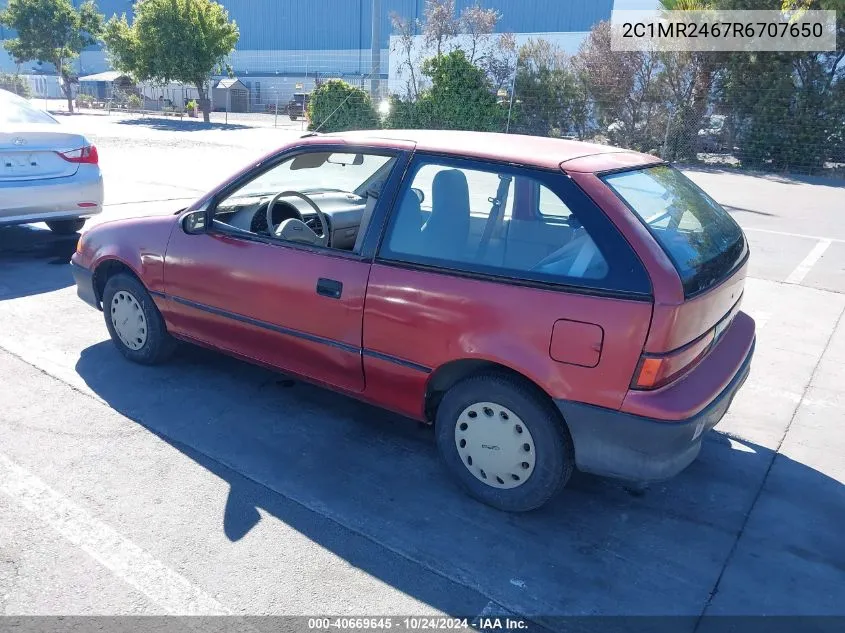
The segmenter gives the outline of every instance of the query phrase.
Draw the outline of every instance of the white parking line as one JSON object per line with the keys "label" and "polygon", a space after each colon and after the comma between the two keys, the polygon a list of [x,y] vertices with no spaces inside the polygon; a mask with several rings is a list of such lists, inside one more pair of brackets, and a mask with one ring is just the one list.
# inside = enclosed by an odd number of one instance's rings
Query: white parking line
{"label": "white parking line", "polygon": [[785,280],[785,283],[796,284],[800,284],[804,279],[811,269],[823,255],[825,251],[829,248],[832,242],[830,239],[821,239]]}
{"label": "white parking line", "polygon": [[754,227],[750,227],[742,226],[743,231],[749,231],[766,233],[776,235],[815,240],[826,240],[832,242],[845,243],[845,239],[833,238],[827,238],[820,236],[789,232],[766,229]]}
{"label": "white parking line", "polygon": [[154,558],[144,550],[119,534],[111,527],[100,521],[0,453],[0,492],[50,526],[66,539],[84,551],[119,578],[134,587],[167,612],[174,615],[230,615],[230,610],[182,576]]}

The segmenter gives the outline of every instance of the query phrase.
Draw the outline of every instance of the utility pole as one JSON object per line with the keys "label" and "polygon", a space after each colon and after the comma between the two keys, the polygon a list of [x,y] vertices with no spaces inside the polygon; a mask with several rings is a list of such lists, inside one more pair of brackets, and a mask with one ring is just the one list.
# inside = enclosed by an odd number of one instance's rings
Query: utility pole
{"label": "utility pole", "polygon": [[380,64],[381,46],[380,42],[381,38],[380,32],[381,18],[381,0],[372,0],[371,62],[371,96],[374,102],[378,98],[380,78]]}

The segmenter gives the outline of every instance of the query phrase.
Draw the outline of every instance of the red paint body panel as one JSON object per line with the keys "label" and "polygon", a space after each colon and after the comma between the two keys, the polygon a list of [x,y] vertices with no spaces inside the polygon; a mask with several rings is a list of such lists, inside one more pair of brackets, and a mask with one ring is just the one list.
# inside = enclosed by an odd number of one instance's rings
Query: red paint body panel
{"label": "red paint body panel", "polygon": [[562,363],[591,368],[597,366],[600,360],[603,346],[604,331],[600,326],[590,323],[561,319],[554,323],[549,351],[550,357],[554,360]]}
{"label": "red paint body panel", "polygon": [[[644,156],[607,145],[575,141],[515,134],[470,132],[455,130],[370,130],[338,133],[324,138],[328,141],[356,143],[370,145],[373,141],[390,143],[390,147],[398,147],[400,143],[410,143],[417,151],[421,151],[533,166],[548,169],[559,169],[561,162],[592,155],[608,156],[622,152],[633,157]],[[649,156],[650,163],[660,160]]]}
{"label": "red paint body panel", "polygon": [[738,312],[733,321],[713,350],[697,365],[680,379],[664,387],[651,391],[630,391],[624,401],[622,411],[633,414],[666,421],[678,421],[687,419],[703,410],[730,382],[746,358],[754,342],[755,326],[753,319],[744,312]]}
{"label": "red paint body panel", "polygon": [[639,167],[662,162],[662,160],[654,156],[627,150],[622,150],[612,147],[609,151],[588,154],[566,160],[561,163],[561,168],[568,173],[576,172],[587,173],[593,173],[613,170]]}
{"label": "red paint body panel", "polygon": [[80,250],[78,264],[93,271],[107,260],[118,260],[132,270],[150,291],[163,292],[164,264],[164,255],[169,238],[176,223],[176,216],[169,215],[138,218],[104,223],[85,233],[81,239],[84,245]]}
{"label": "red paint body panel", "polygon": [[[515,370],[530,378],[554,398],[571,399],[616,409],[621,405],[644,343],[651,314],[651,303],[597,297],[507,284],[397,267],[375,263],[370,275],[364,319],[364,348],[408,360],[436,370],[454,360],[475,359],[495,362]],[[601,360],[596,369],[562,364],[548,356],[553,324],[560,318],[594,322],[606,332]],[[427,375],[420,373],[419,381],[406,396],[420,408]]]}
{"label": "red paint body panel", "polygon": [[719,284],[698,296],[676,305],[657,305],[648,339],[647,350],[661,352],[671,351],[681,347],[694,340],[715,326],[719,321],[740,299],[743,292],[748,263],[747,261],[728,278]]}
{"label": "red paint body panel", "polygon": [[366,354],[363,358],[365,376],[367,381],[367,386],[362,398],[373,404],[390,410],[420,421],[425,420],[423,407],[426,384],[429,375],[417,369],[404,366],[393,362]]}
{"label": "red paint body panel", "polygon": [[[301,374],[350,391],[363,391],[364,379],[360,355],[362,314],[370,264],[276,244],[246,241],[219,234],[188,235],[180,231],[172,237],[167,253],[165,292],[182,300],[170,301],[165,320],[174,333],[195,337],[224,349],[232,349],[268,364]],[[334,299],[316,294],[317,280],[322,277],[334,279],[344,283],[341,299]],[[207,308],[222,310],[244,317],[242,321],[210,313]],[[250,323],[245,320],[256,320],[265,326]]]}

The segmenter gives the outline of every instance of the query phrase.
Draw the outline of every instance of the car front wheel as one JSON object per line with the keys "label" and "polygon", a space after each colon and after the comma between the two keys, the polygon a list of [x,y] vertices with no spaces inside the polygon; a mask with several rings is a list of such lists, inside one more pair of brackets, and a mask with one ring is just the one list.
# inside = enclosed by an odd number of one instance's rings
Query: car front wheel
{"label": "car front wheel", "polygon": [[103,294],[103,310],[107,328],[113,342],[123,355],[130,360],[142,364],[150,365],[162,362],[170,356],[175,346],[175,342],[166,330],[164,321],[150,294],[136,278],[126,273],[118,273],[107,280]]}
{"label": "car front wheel", "polygon": [[539,508],[556,495],[567,483],[574,469],[574,449],[568,430],[550,403],[528,385],[504,375],[492,373],[470,377],[459,382],[446,393],[437,409],[436,430],[439,450],[448,468],[467,492],[476,499],[501,510],[512,512],[522,512]]}
{"label": "car front wheel", "polygon": [[80,218],[75,219],[48,221],[46,223],[49,229],[53,232],[60,235],[70,235],[81,230],[86,222],[86,219]]}

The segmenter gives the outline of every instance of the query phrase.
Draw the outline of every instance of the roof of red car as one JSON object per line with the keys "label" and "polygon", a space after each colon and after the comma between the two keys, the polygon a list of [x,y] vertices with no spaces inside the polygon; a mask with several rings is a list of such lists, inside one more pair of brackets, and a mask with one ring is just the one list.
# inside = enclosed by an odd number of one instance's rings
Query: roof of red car
{"label": "roof of red car", "polygon": [[333,138],[349,142],[394,146],[404,141],[415,144],[417,150],[467,157],[502,161],[551,169],[562,168],[568,171],[584,171],[591,172],[653,163],[659,161],[657,157],[612,146],[571,140],[515,134],[448,130],[363,130],[320,135],[327,140]]}

